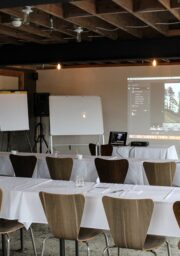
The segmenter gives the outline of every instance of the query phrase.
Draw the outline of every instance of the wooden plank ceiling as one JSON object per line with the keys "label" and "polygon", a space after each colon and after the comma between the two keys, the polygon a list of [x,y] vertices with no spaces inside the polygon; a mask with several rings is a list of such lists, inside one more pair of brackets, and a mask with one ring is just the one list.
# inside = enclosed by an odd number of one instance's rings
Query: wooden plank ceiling
{"label": "wooden plank ceiling", "polygon": [[[131,44],[133,43],[135,48],[141,42],[149,44],[149,47],[157,44],[160,49],[162,45],[167,45],[166,53],[161,54],[160,61],[166,63],[173,62],[179,62],[179,51],[168,53],[170,39],[176,38],[175,44],[179,42],[180,30],[180,0],[80,0],[69,1],[45,0],[32,1],[15,0],[1,0],[0,7],[0,54],[2,54],[2,59],[0,65],[23,64],[36,64],[51,65],[59,60],[66,66],[77,64],[101,64],[108,63],[112,64],[127,63],[149,63],[151,55],[153,58],[153,49],[149,54],[141,54],[142,50],[137,48],[137,54],[128,54],[128,50],[132,51]],[[109,47],[117,46],[117,43],[121,46],[126,43],[130,48],[126,49],[127,53],[126,56],[121,55],[115,56],[114,52],[107,55],[105,47],[104,53],[99,56],[91,58],[85,55],[81,56],[81,45],[82,51],[98,45],[100,50],[105,45],[109,44]],[[41,58],[46,48],[51,52],[52,48],[63,50],[69,52],[70,46],[77,50],[76,54],[80,56],[73,59],[68,56],[58,55],[58,58],[49,57]],[[9,50],[14,54],[11,58],[4,60],[3,55],[8,54]],[[18,50],[20,55],[21,48],[24,53],[25,60],[22,56],[18,58],[14,51]],[[33,58],[27,57],[28,51],[29,46],[29,53],[36,52],[37,58]],[[38,56],[39,49],[44,49],[42,53]],[[154,49],[154,58],[157,54],[157,49]],[[82,48],[87,44],[89,48]]]}

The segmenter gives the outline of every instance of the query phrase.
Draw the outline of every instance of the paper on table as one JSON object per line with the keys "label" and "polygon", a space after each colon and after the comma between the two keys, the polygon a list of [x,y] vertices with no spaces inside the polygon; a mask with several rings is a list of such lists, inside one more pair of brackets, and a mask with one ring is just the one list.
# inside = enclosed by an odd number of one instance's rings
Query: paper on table
{"label": "paper on table", "polygon": [[111,190],[109,188],[101,187],[96,187],[92,188],[87,192],[92,193],[107,193]]}

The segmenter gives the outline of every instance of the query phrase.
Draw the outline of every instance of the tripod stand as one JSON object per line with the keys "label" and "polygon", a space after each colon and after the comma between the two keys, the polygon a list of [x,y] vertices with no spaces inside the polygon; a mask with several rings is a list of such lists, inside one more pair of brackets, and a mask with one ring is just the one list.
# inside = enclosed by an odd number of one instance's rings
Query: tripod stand
{"label": "tripod stand", "polygon": [[[42,146],[44,142],[45,145],[48,153],[49,151],[49,149],[48,144],[45,138],[44,133],[42,121],[42,117],[40,115],[40,119],[39,123],[36,124],[35,129],[35,135],[34,139],[35,143],[33,148],[33,152],[35,150],[38,143],[39,143],[39,152],[42,153]],[[38,129],[39,131],[38,137],[37,135]]]}

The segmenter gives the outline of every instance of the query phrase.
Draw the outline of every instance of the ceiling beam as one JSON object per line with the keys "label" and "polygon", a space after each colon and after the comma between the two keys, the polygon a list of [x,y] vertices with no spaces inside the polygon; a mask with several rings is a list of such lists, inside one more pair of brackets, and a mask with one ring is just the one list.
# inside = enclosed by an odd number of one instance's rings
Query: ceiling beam
{"label": "ceiling beam", "polygon": [[[72,62],[76,63],[85,61],[87,62],[91,62],[100,60],[104,62],[110,60],[125,60],[136,59],[140,60],[147,59],[158,58],[165,59],[180,58],[180,48],[176,46],[180,44],[180,37],[174,37],[172,38],[144,39],[128,40],[121,41],[121,40],[112,41],[114,40],[101,40],[94,42],[71,43],[65,44],[42,45],[34,44],[26,44],[19,46],[9,46],[7,45],[0,47],[0,65],[9,65],[53,63],[61,62],[64,63],[68,63]],[[11,58],[7,58],[7,56],[11,56]]]}
{"label": "ceiling beam", "polygon": [[65,3],[73,1],[71,0],[1,0],[0,3],[0,9],[5,8],[24,7],[22,6],[33,6],[42,4],[46,4],[61,3]]}

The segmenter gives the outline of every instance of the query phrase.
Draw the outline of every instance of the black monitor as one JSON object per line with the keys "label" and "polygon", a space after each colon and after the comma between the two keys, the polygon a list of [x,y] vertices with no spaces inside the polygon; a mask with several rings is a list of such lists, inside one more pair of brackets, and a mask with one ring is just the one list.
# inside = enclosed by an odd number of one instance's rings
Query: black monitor
{"label": "black monitor", "polygon": [[117,146],[125,146],[126,144],[127,136],[127,132],[121,132],[111,131],[109,137],[109,144],[111,144]]}

